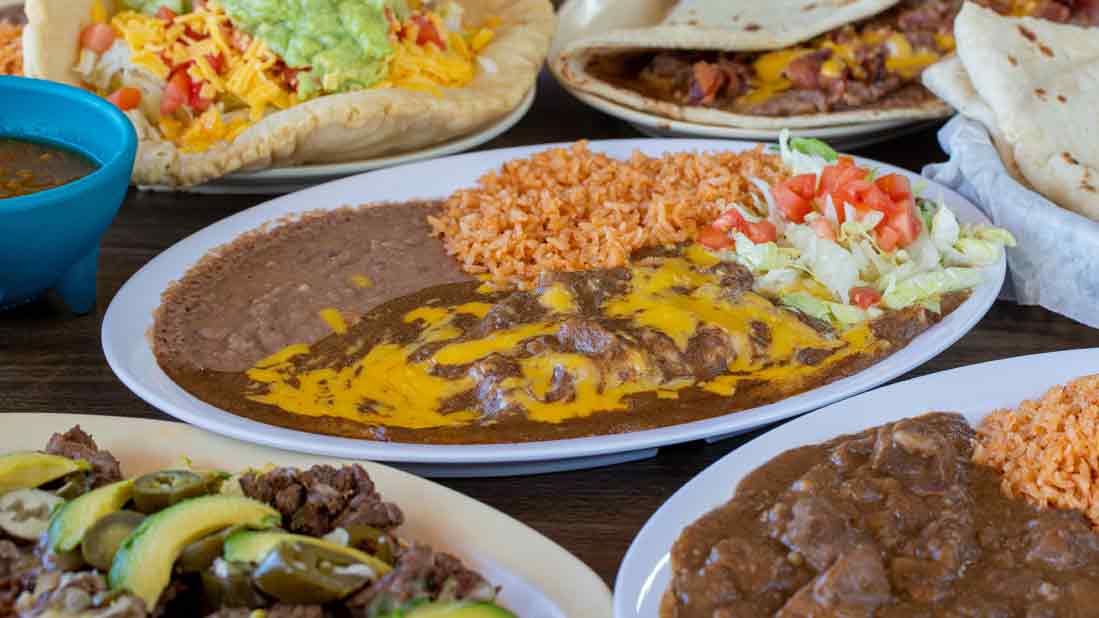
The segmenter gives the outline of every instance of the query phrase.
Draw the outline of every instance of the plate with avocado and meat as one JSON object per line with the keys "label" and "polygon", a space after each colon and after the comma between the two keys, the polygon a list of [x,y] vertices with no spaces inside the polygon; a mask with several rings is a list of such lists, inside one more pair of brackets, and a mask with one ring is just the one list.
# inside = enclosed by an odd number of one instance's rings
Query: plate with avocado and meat
{"label": "plate with avocado and meat", "polygon": [[610,615],[611,596],[606,586],[586,565],[538,533],[490,508],[428,481],[379,465],[300,456],[242,444],[175,423],[76,415],[14,415],[7,419],[21,427],[20,435],[0,437],[0,615],[26,617],[141,618],[147,616],[229,618],[517,618],[578,618]]}

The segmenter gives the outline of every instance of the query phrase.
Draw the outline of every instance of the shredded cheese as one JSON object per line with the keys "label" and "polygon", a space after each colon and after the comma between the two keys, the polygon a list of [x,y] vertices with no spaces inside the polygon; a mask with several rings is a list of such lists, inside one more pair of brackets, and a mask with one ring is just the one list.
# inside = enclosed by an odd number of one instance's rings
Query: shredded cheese
{"label": "shredded cheese", "polygon": [[[124,11],[110,18],[109,23],[131,50],[131,62],[146,69],[166,82],[179,67],[186,66],[186,72],[200,97],[215,103],[200,114],[177,113],[154,120],[163,135],[186,152],[201,152],[222,141],[230,141],[271,112],[291,107],[303,99],[290,88],[282,74],[287,68],[263,41],[236,30],[224,10],[212,1],[192,12],[177,16],[171,21],[133,11]],[[478,53],[491,44],[500,21],[491,17],[480,27],[460,32],[449,31],[441,18],[434,12],[419,14],[427,18],[445,43],[445,50],[433,41],[419,41],[419,28],[413,20],[394,25],[391,34],[396,50],[388,60],[389,77],[375,87],[396,87],[441,94],[443,88],[460,88],[474,79],[478,65]],[[108,22],[107,13],[101,0],[96,0],[92,8],[92,21]],[[239,109],[247,110],[247,114],[235,113]]]}

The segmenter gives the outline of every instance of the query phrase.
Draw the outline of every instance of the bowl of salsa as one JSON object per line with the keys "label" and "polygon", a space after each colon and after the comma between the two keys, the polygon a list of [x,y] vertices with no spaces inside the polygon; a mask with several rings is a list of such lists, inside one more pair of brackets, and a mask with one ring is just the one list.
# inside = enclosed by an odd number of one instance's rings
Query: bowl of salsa
{"label": "bowl of salsa", "polygon": [[89,313],[95,306],[97,262],[101,237],[115,216],[127,191],[137,148],[137,136],[129,119],[110,102],[86,91],[58,83],[0,75],[0,309],[22,304],[53,288],[75,314]]}

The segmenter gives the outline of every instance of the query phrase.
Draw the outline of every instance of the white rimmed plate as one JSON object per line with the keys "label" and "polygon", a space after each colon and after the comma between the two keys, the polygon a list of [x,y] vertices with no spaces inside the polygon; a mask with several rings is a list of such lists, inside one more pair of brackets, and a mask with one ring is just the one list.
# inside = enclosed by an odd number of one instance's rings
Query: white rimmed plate
{"label": "white rimmed plate", "polygon": [[[520,444],[480,445],[427,445],[375,442],[308,433],[264,424],[223,411],[193,397],[168,378],[156,363],[147,335],[162,293],[208,252],[265,223],[308,210],[336,208],[348,204],[444,197],[459,188],[473,186],[479,176],[513,158],[524,157],[554,144],[471,153],[372,172],[280,197],[225,219],[186,238],[150,261],[121,288],[106,312],[102,330],[102,342],[107,361],[121,381],[146,402],[179,419],[228,436],[273,447],[332,456],[387,461],[426,475],[471,476],[513,475],[605,465],[654,455],[658,447],[698,439],[715,439],[742,432],[821,407],[886,382],[922,364],[949,346],[976,325],[994,301],[1005,277],[1004,259],[986,270],[986,281],[955,311],[904,348],[859,373],[779,402],[711,419],[626,434]],[[745,142],[640,139],[590,142],[591,150],[623,158],[636,149],[650,155],[689,150],[746,150],[757,144]],[[959,195],[933,184],[925,194],[945,201],[964,222],[986,222],[976,208]],[[859,158],[861,163],[904,174],[916,183],[921,177],[891,166]]]}
{"label": "white rimmed plate", "polygon": [[[452,553],[503,589],[499,601],[522,618],[605,618],[610,614],[611,596],[609,589],[589,567],[547,538],[523,524],[479,502],[440,485],[382,465],[361,461],[385,499],[400,505],[406,520],[399,530],[402,537],[427,543],[436,549]],[[235,470],[270,464],[298,467],[349,462],[313,456],[306,456],[243,443],[214,435],[180,423],[132,418],[68,414],[11,414],[4,414],[4,423],[19,430],[0,433],[0,453],[42,447],[53,432],[62,432],[77,424],[93,436],[100,447],[110,451],[120,460],[124,474],[133,475],[179,465],[183,457],[189,457],[196,466]]]}
{"label": "white rimmed plate", "polygon": [[731,499],[736,486],[746,475],[784,451],[801,446],[819,443],[841,435],[855,433],[868,428],[931,411],[948,411],[962,413],[970,423],[975,423],[996,409],[1016,406],[1023,400],[1039,397],[1050,387],[1099,370],[1099,348],[1025,356],[978,364],[928,375],[881,388],[827,407],[781,426],[742,446],[704,470],[669,498],[648,521],[631,544],[618,573],[615,588],[615,618],[658,618],[661,598],[670,581],[669,550],[684,528],[707,512]]}
{"label": "white rimmed plate", "polygon": [[[663,5],[643,0],[567,0],[558,11],[558,26],[550,49],[548,66],[561,86],[582,102],[602,112],[628,122],[641,132],[652,137],[703,138],[717,138],[739,140],[777,141],[780,130],[743,128],[682,121],[646,112],[573,88],[559,75],[554,60],[567,44],[588,35],[615,28],[643,27],[659,22],[663,17]],[[828,140],[834,147],[848,150],[899,137],[939,121],[923,119],[893,119],[793,130],[795,135]],[[613,3],[613,11],[607,10]]]}

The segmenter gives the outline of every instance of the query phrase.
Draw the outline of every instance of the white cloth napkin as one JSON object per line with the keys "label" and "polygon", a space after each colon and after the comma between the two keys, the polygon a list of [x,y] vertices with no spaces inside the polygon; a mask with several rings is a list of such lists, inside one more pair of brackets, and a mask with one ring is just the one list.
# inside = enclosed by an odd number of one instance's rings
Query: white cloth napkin
{"label": "white cloth napkin", "polygon": [[1008,279],[1003,295],[1025,305],[1039,305],[1095,328],[1099,328],[1099,223],[1057,206],[1041,195],[1021,185],[1008,173],[984,126],[974,120],[958,115],[943,127],[938,135],[941,146],[950,156],[949,162],[925,166],[922,174],[931,180],[951,188],[973,202],[997,225],[1010,231],[1018,241],[1018,246],[1007,251]]}

